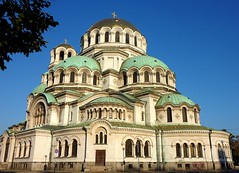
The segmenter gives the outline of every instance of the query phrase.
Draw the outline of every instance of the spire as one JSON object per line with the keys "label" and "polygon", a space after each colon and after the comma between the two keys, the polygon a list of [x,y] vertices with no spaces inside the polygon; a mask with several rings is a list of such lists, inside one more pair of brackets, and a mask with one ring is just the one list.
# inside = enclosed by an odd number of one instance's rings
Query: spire
{"label": "spire", "polygon": [[115,18],[117,17],[116,12],[112,12],[112,17]]}
{"label": "spire", "polygon": [[68,40],[66,39],[64,39],[64,44],[68,44]]}

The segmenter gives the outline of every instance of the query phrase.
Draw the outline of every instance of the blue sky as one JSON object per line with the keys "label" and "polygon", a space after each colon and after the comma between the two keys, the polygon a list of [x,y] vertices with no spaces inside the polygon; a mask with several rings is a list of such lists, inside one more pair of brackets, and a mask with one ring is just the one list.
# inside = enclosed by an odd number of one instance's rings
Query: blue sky
{"label": "blue sky", "polygon": [[0,134],[10,126],[14,124],[25,120],[27,104],[27,97],[35,87],[39,85],[41,81],[41,74],[47,71],[48,65],[50,61],[50,50],[60,44],[66,39],[79,53],[80,49],[80,39],[90,26],[100,20],[111,17],[111,13],[115,11],[118,17],[127,20],[137,27],[146,38],[148,45],[147,53],[152,56],[156,57],[169,66],[176,74],[177,79],[176,84],[178,91],[200,105],[201,109],[201,124],[216,129],[225,129],[234,134],[239,134],[239,76],[239,0],[149,0],[145,1],[131,0],[89,0],[85,1],[69,0],[62,1],[52,0],[52,6],[47,11],[61,24],[55,28],[52,28],[43,35],[48,42],[47,47],[42,49],[42,52],[31,54],[28,59],[23,55],[17,54],[12,57],[13,61],[7,64],[8,69],[5,71],[0,71],[0,88],[1,92],[0,103]]}

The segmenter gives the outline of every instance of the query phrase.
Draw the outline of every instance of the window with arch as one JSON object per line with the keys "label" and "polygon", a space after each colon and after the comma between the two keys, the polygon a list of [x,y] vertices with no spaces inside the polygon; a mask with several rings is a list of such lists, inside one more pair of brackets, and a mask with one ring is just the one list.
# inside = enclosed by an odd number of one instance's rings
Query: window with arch
{"label": "window with arch", "polygon": [[2,162],[6,162],[7,160],[9,151],[10,141],[9,136],[6,141],[6,144],[4,156],[4,161]]}
{"label": "window with arch", "polygon": [[125,43],[129,44],[129,34],[127,33],[126,32]]}
{"label": "window with arch", "polygon": [[78,144],[76,139],[73,139],[72,146],[72,157],[77,157],[77,146]]}
{"label": "window with arch", "polygon": [[185,157],[189,157],[188,146],[185,142],[183,145],[184,158]]}
{"label": "window with arch", "polygon": [[142,145],[141,144],[142,142],[138,139],[136,142],[135,150],[136,156],[137,157],[141,157],[141,151],[142,147],[141,149]]}
{"label": "window with arch", "polygon": [[75,82],[75,72],[71,72],[70,75],[70,82],[73,83]]}
{"label": "window with arch", "polygon": [[203,157],[203,151],[202,144],[200,143],[198,143],[197,147],[198,157]]}
{"label": "window with arch", "polygon": [[194,143],[191,143],[190,146],[191,157],[196,157],[196,148]]}
{"label": "window with arch", "polygon": [[146,141],[144,147],[144,156],[146,157],[150,157],[150,142],[148,141]]}
{"label": "window with arch", "polygon": [[146,71],[144,73],[144,82],[149,82],[149,73],[150,72]]}
{"label": "window with arch", "polygon": [[187,122],[187,110],[184,106],[182,109],[183,122]]}
{"label": "window with arch", "polygon": [[107,132],[105,128],[101,127],[99,127],[96,131],[95,138],[96,136],[95,141],[96,139],[95,143],[98,144],[107,144]]}
{"label": "window with arch", "polygon": [[98,77],[99,76],[95,75],[93,77],[93,85],[98,85]]}
{"label": "window with arch", "polygon": [[128,81],[127,74],[126,72],[123,72],[123,80],[124,86],[127,85]]}
{"label": "window with arch", "polygon": [[52,84],[54,84],[54,73],[53,72],[51,73],[52,79]]}
{"label": "window with arch", "polygon": [[43,102],[40,102],[35,106],[34,111],[34,122],[35,124],[33,125],[38,125],[45,124],[46,110],[45,106]]}
{"label": "window with arch", "polygon": [[87,83],[87,76],[86,72],[83,72],[82,77],[82,83]]}
{"label": "window with arch", "polygon": [[72,53],[70,52],[68,52],[68,57],[71,57],[72,55]]}
{"label": "window with arch", "polygon": [[135,71],[133,74],[133,83],[137,83],[138,81],[138,71]]}
{"label": "window with arch", "polygon": [[90,46],[91,42],[91,37],[89,33],[88,35],[88,46]]}
{"label": "window with arch", "polygon": [[156,72],[156,82],[159,83],[160,81],[160,72]]}
{"label": "window with arch", "polygon": [[31,147],[32,149],[31,141],[29,141],[29,146],[28,157],[30,157],[31,153]]}
{"label": "window with arch", "polygon": [[169,82],[169,76],[167,72],[166,77],[166,83],[168,86]]}
{"label": "window with arch", "polygon": [[134,45],[137,46],[137,37],[135,35],[134,40]]}
{"label": "window with arch", "polygon": [[21,157],[21,153],[22,151],[21,148],[22,150],[21,142],[19,142],[19,150],[18,157]]}
{"label": "window with arch", "polygon": [[179,143],[177,143],[176,146],[176,157],[181,157],[182,155],[181,151],[181,147]]}
{"label": "window with arch", "polygon": [[105,42],[109,42],[109,32],[105,32]]}
{"label": "window with arch", "polygon": [[133,141],[131,139],[127,139],[125,145],[125,156],[128,157],[133,157]]}
{"label": "window with arch", "polygon": [[64,51],[60,51],[59,60],[64,60]]}
{"label": "window with arch", "polygon": [[59,152],[58,153],[58,157],[61,157],[62,147],[61,141],[59,141],[58,144],[58,148]]}
{"label": "window with arch", "polygon": [[62,71],[60,74],[59,83],[63,83],[64,79],[64,73]]}
{"label": "window with arch", "polygon": [[115,42],[120,42],[120,33],[117,31],[115,35]]}
{"label": "window with arch", "polygon": [[100,34],[98,32],[95,37],[95,44],[98,44],[99,42]]}
{"label": "window with arch", "polygon": [[23,157],[26,157],[27,146],[25,140],[23,144],[24,145],[23,148]]}
{"label": "window with arch", "polygon": [[172,122],[172,110],[169,106],[167,109],[167,122]]}
{"label": "window with arch", "polygon": [[65,148],[64,153],[64,157],[67,157],[69,153],[69,145],[67,140],[65,140],[65,146],[64,150]]}
{"label": "window with arch", "polygon": [[194,109],[194,117],[195,123],[198,123],[197,115],[197,111],[198,110]]}

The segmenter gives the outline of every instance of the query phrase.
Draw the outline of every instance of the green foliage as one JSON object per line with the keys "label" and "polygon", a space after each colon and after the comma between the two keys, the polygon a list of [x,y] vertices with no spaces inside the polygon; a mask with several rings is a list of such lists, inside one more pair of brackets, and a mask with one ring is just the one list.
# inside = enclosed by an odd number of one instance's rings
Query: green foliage
{"label": "green foliage", "polygon": [[5,70],[7,68],[5,63],[13,59],[9,56],[16,53],[22,53],[28,57],[30,53],[37,52],[41,51],[41,47],[46,46],[46,42],[43,37],[43,33],[48,30],[50,26],[54,27],[58,25],[58,22],[54,20],[52,16],[42,10],[50,7],[50,2],[46,0],[0,0],[0,66],[1,70]]}
{"label": "green foliage", "polygon": [[238,136],[231,135],[230,140],[230,144],[232,152],[233,162],[234,160],[235,165],[239,165],[239,136],[237,135]]}

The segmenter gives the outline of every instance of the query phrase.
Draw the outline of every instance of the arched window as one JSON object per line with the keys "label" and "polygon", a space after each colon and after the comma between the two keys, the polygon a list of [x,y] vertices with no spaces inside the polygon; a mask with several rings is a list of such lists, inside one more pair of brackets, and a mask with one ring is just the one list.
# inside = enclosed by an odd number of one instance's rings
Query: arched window
{"label": "arched window", "polygon": [[72,157],[77,157],[77,140],[75,139],[73,139],[72,146]]}
{"label": "arched window", "polygon": [[4,161],[2,162],[6,162],[7,160],[9,151],[10,141],[9,137],[8,136],[6,143],[5,151],[4,156]]}
{"label": "arched window", "polygon": [[138,71],[135,71],[133,74],[133,83],[137,83],[138,81]]}
{"label": "arched window", "polygon": [[61,157],[62,148],[61,141],[59,141],[58,146],[59,152],[58,153],[58,157]]}
{"label": "arched window", "polygon": [[64,79],[64,73],[62,71],[60,74],[59,83],[63,83]]}
{"label": "arched window", "polygon": [[20,141],[19,144],[19,150],[18,157],[21,157],[21,151],[22,147]]}
{"label": "arched window", "polygon": [[197,147],[198,157],[203,157],[203,153],[202,144],[200,143],[198,143]]}
{"label": "arched window", "polygon": [[115,42],[120,42],[120,33],[117,31],[115,35]]}
{"label": "arched window", "polygon": [[160,81],[160,72],[156,72],[156,82],[159,83]]}
{"label": "arched window", "polygon": [[176,146],[176,157],[181,157],[182,156],[181,151],[181,147],[179,143],[177,143]]}
{"label": "arched window", "polygon": [[99,42],[100,34],[98,32],[95,37],[95,44],[98,44]]}
{"label": "arched window", "polygon": [[182,109],[183,122],[187,122],[187,110],[184,106]]}
{"label": "arched window", "polygon": [[93,77],[93,85],[97,85],[98,83],[98,77],[99,76],[95,75]]}
{"label": "arched window", "polygon": [[34,122],[35,124],[33,125],[38,125],[45,124],[45,121],[46,111],[44,103],[40,102],[35,106],[34,111]]}
{"label": "arched window", "polygon": [[149,73],[150,72],[146,71],[144,73],[144,82],[149,82]]}
{"label": "arched window", "polygon": [[127,33],[126,32],[125,43],[129,44],[129,34]]}
{"label": "arched window", "polygon": [[195,123],[198,123],[197,115],[197,111],[198,110],[194,109],[194,117]]}
{"label": "arched window", "polygon": [[188,145],[185,143],[184,142],[183,147],[184,157],[189,157],[188,149]]}
{"label": "arched window", "polygon": [[169,106],[167,109],[167,122],[172,122],[172,110]]}
{"label": "arched window", "polygon": [[134,40],[134,45],[137,46],[137,37],[135,35]]}
{"label": "arched window", "polygon": [[127,76],[126,72],[123,72],[123,78],[124,86],[127,85],[127,79],[128,81]]}
{"label": "arched window", "polygon": [[89,33],[88,35],[88,46],[90,46],[91,42],[91,38]]}
{"label": "arched window", "polygon": [[72,72],[70,74],[70,82],[74,83],[75,81],[75,74],[76,73]]}
{"label": "arched window", "polygon": [[54,73],[53,72],[51,73],[52,77],[52,84],[54,84]]}
{"label": "arched window", "polygon": [[23,153],[23,157],[26,157],[26,152],[27,148],[25,140],[24,143],[23,150],[24,148]]}
{"label": "arched window", "polygon": [[87,81],[87,74],[84,72],[83,71],[82,78],[82,83],[86,83]]}
{"label": "arched window", "polygon": [[170,75],[166,74],[166,83],[168,86],[169,82],[168,81],[170,80],[168,80],[169,76]]}
{"label": "arched window", "polygon": [[127,139],[126,143],[125,144],[125,156],[128,157],[132,157],[133,155],[133,141],[131,139]]}
{"label": "arched window", "polygon": [[150,157],[150,145],[149,141],[146,141],[144,147],[144,156],[146,157]]}
{"label": "arched window", "polygon": [[109,42],[109,32],[105,32],[105,42]]}
{"label": "arched window", "polygon": [[31,147],[32,149],[31,141],[29,141],[29,150],[28,153],[29,151],[28,156],[29,158],[31,154]]}
{"label": "arched window", "polygon": [[68,52],[68,57],[71,57],[72,55],[72,53],[70,52]]}
{"label": "arched window", "polygon": [[64,60],[64,51],[60,51],[59,61],[60,60]]}
{"label": "arched window", "polygon": [[191,143],[190,146],[191,157],[196,157],[196,148],[194,143]]}
{"label": "arched window", "polygon": [[67,157],[69,152],[69,145],[67,140],[65,140],[65,149],[64,156]]}
{"label": "arched window", "polygon": [[135,148],[136,157],[141,157],[141,141],[139,140],[137,140]]}
{"label": "arched window", "polygon": [[96,141],[95,140],[96,143],[97,144],[107,144],[107,132],[105,128],[101,127],[99,127],[96,131],[96,135],[95,133],[96,137],[95,135],[96,139],[95,137]]}

